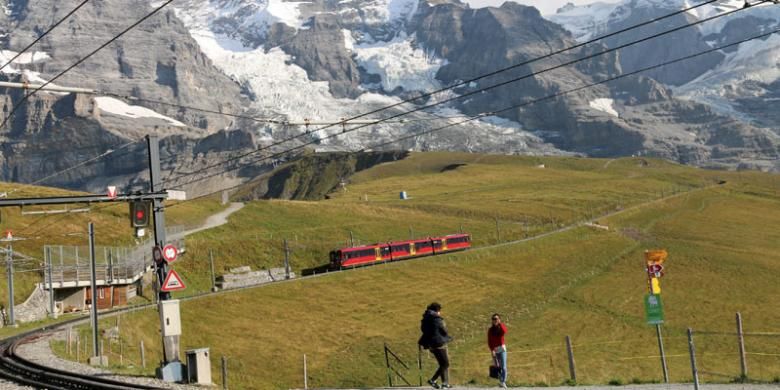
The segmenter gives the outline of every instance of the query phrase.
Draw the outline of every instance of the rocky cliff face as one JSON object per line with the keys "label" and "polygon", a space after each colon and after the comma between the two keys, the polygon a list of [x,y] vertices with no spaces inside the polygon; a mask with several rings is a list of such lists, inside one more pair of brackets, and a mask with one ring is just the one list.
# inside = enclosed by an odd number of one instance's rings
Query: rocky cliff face
{"label": "rocky cliff face", "polygon": [[[3,132],[1,180],[31,182],[152,133],[164,138],[175,135],[188,142],[180,143],[163,141],[164,145],[179,144],[168,152],[172,154],[191,152],[216,158],[223,146],[207,143],[215,149],[193,149],[201,138],[235,125],[231,118],[147,102],[143,105],[171,119],[127,114],[130,109],[119,100],[94,96],[39,92],[22,105]],[[229,112],[241,112],[243,98],[239,85],[214,67],[205,56],[171,9],[150,19],[58,80],[54,84],[90,88],[112,94]],[[41,60],[14,63],[5,68],[0,76],[4,80],[39,82],[59,73],[151,10],[148,1],[133,1],[134,4],[103,2],[89,2],[34,48]],[[7,14],[0,14],[0,27],[7,35],[5,47],[12,50],[24,47],[42,31],[76,6],[77,1],[34,1],[14,0]],[[117,184],[146,170],[145,149],[140,145],[49,180],[45,184],[100,191],[104,182]],[[4,112],[9,113],[24,95],[21,90],[3,89],[0,96]],[[4,62],[14,54],[3,51]],[[180,159],[186,168],[192,161]],[[252,148],[255,144],[247,143],[242,148]]]}
{"label": "rocky cliff face", "polygon": [[[582,154],[595,156],[656,155],[703,166],[773,168],[780,143],[772,101],[780,94],[774,54],[780,43],[777,37],[704,56],[673,67],[592,87],[568,95],[564,92],[763,31],[778,25],[780,11],[757,11],[630,48],[550,71],[546,69],[727,9],[705,9],[551,58],[517,67],[439,95],[369,116],[378,119],[518,78],[523,79],[396,120],[351,131],[352,126],[333,126],[317,132],[319,126],[269,124],[267,120],[296,122],[331,121],[371,111],[440,88],[569,47],[582,40],[663,15],[686,4],[683,0],[625,0],[619,4],[601,4],[595,13],[570,6],[548,21],[536,9],[509,2],[500,7],[472,8],[457,0],[363,0],[295,2],[280,0],[180,0],[67,74],[57,84],[99,89],[98,95],[39,93],[21,106],[7,128],[0,130],[0,180],[31,182],[154,132],[162,138],[164,175],[173,178],[166,186],[201,193],[245,181],[272,168],[279,160],[260,160],[245,167],[238,163],[207,169],[225,159],[262,147],[260,158],[307,141],[319,151],[370,149],[389,140],[404,139],[380,148],[536,154]],[[87,4],[28,54],[2,70],[1,80],[38,82],[48,80],[159,4],[148,0],[109,0]],[[0,61],[4,62],[76,5],[77,0],[5,0],[6,12],[0,15]],[[145,152],[141,142],[44,183],[101,192],[107,183],[130,189],[144,185]],[[1,89],[0,103],[7,114],[22,98],[21,90]],[[300,140],[264,150],[268,144],[297,135]],[[187,109],[198,106],[212,111],[239,114],[241,118]],[[495,112],[492,116],[464,122],[462,116]],[[206,181],[192,182],[195,178],[214,175]]]}

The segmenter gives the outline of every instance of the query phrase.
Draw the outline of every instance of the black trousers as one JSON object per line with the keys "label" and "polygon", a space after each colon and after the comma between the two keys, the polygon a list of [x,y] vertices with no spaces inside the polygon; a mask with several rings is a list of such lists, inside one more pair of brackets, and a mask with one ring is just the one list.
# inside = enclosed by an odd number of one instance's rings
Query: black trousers
{"label": "black trousers", "polygon": [[430,379],[433,381],[440,377],[442,379],[442,383],[448,383],[448,373],[449,363],[448,352],[446,347],[439,348],[431,348],[430,350],[436,359],[439,366],[433,377]]}

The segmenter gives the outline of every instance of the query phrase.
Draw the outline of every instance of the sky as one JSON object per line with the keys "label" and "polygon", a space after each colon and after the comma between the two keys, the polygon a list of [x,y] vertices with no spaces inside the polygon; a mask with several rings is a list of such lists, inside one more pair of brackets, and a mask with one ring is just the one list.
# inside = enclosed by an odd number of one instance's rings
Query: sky
{"label": "sky", "polygon": [[[557,9],[569,2],[579,5],[597,2],[593,0],[516,0],[517,3],[534,6],[538,8],[543,15],[550,14],[554,14]],[[500,6],[506,0],[466,0],[472,7],[495,6]],[[609,2],[613,3],[619,0],[600,0],[603,2]]]}

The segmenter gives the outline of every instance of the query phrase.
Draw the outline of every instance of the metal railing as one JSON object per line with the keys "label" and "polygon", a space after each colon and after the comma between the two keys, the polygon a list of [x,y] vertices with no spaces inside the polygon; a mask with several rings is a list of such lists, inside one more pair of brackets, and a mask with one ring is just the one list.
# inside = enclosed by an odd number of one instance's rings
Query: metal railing
{"label": "metal railing", "polygon": [[[153,263],[152,255],[153,239],[149,238],[134,247],[119,247],[99,246],[95,247],[96,278],[99,285],[120,284],[126,284],[133,283],[152,267]],[[44,255],[44,287],[49,288],[51,284],[55,288],[89,285],[91,274],[89,246],[45,245],[43,249]],[[182,252],[185,252],[184,239],[180,233],[184,231],[183,227],[174,226],[166,230],[170,236],[177,234],[182,238],[168,240]]]}

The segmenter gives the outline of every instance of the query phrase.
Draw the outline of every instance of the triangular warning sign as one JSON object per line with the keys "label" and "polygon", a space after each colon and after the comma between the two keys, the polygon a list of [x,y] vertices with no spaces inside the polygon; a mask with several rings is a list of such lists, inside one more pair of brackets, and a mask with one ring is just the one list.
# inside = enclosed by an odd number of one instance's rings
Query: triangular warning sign
{"label": "triangular warning sign", "polygon": [[182,290],[186,288],[180,276],[174,270],[170,270],[162,286],[161,290],[167,292],[178,290]]}

